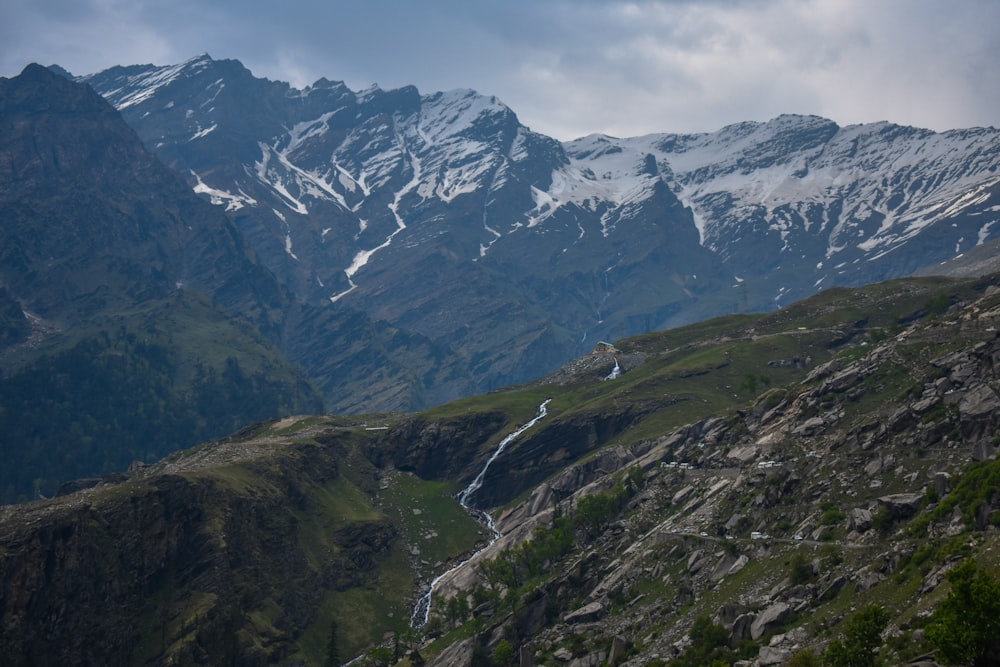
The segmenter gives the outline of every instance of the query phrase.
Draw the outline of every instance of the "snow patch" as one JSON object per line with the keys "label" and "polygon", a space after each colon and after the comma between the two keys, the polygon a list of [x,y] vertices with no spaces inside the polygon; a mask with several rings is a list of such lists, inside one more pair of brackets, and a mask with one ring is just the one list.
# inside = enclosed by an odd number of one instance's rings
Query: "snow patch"
{"label": "snow patch", "polygon": [[215,205],[225,205],[225,211],[235,211],[241,209],[244,205],[257,206],[257,201],[245,193],[241,191],[237,194],[233,194],[224,190],[213,188],[205,184],[199,175],[192,170],[191,173],[197,182],[193,189],[196,193],[209,195],[209,202]]}
{"label": "snow patch", "polygon": [[201,129],[199,125],[199,129],[188,141],[193,141],[202,138],[206,136],[216,129],[218,126],[217,124],[212,124],[209,128]]}

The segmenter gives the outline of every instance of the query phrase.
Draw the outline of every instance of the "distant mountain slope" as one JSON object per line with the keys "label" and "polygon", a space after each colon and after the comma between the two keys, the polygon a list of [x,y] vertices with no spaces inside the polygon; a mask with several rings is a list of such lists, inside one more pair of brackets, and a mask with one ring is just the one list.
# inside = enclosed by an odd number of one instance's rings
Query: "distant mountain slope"
{"label": "distant mountain slope", "polygon": [[[255,316],[258,325],[271,330],[280,319],[280,290],[270,273],[251,258],[231,222],[193,197],[178,177],[148,152],[112,107],[85,86],[71,84],[36,65],[29,65],[20,77],[0,80],[0,151],[5,167],[0,174],[0,205],[5,213],[0,231],[0,261],[3,284],[31,310],[68,328],[100,311],[147,298],[161,297],[183,286],[202,291],[221,307]],[[267,308],[278,305],[276,314]]]}
{"label": "distant mountain slope", "polygon": [[0,340],[0,429],[5,435],[0,441],[0,503],[29,498],[35,493],[52,494],[66,479],[124,470],[133,461],[155,460],[166,452],[232,431],[244,423],[284,413],[320,410],[322,402],[301,372],[284,360],[264,335],[276,339],[283,328],[285,296],[274,276],[254,258],[231,221],[194,194],[176,175],[147,150],[117,112],[92,90],[32,64],[17,78],[0,79],[0,284],[4,314]]}
{"label": "distant mountain slope", "polygon": [[528,129],[501,101],[465,89],[424,95],[414,88],[353,90],[324,78],[301,90],[255,77],[238,62],[201,56],[177,65],[116,67],[83,79],[115,105],[151,149],[182,174],[194,190],[226,210],[270,269],[303,301],[354,308],[436,345],[450,369],[427,381],[426,404],[533,378],[592,348],[594,342],[690,322],[726,312],[766,310],[834,285],[858,285],[911,273],[997,236],[1000,132],[989,128],[937,133],[883,123],[846,127],[816,117],[784,116],[767,123],[743,123],[698,136],[662,134],[623,139],[593,135],[563,144]]}

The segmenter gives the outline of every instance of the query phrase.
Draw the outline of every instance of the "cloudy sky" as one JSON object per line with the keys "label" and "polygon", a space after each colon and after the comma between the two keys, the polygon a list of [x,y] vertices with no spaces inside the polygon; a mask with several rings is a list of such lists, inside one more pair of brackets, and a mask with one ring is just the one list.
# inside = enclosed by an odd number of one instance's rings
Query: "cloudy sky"
{"label": "cloudy sky", "polygon": [[1000,126],[1000,2],[993,0],[519,0],[36,0],[0,0],[0,76],[15,76],[27,63],[58,64],[76,74],[92,73],[117,64],[174,64],[204,52],[217,59],[239,59],[257,76],[286,81],[300,88],[322,77],[343,81],[355,91],[376,83],[387,89],[413,83],[424,93],[467,87],[501,98],[530,128],[564,140],[595,132],[626,136],[655,132],[704,132],[744,120],[766,120],[783,113],[817,114],[845,124],[885,120],[939,130],[977,126]]}

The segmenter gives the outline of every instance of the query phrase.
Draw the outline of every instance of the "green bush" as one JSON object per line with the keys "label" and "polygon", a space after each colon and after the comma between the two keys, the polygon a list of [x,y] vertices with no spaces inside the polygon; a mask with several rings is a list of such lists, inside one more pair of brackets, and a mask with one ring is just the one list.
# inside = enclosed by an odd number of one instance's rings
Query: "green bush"
{"label": "green bush", "polygon": [[738,656],[729,646],[729,633],[721,626],[713,623],[709,617],[704,615],[696,618],[689,634],[691,645],[683,655],[673,660],[668,664],[672,667],[702,667],[719,665],[730,665]]}
{"label": "green bush", "polygon": [[804,649],[794,654],[785,665],[785,667],[821,667],[822,663],[815,653],[808,649]]}
{"label": "green bush", "polygon": [[951,590],[935,611],[926,629],[927,637],[938,649],[938,656],[945,664],[981,666],[1000,664],[1000,581],[978,569],[974,561],[965,560],[948,573]]}
{"label": "green bush", "polygon": [[846,514],[842,510],[835,508],[825,510],[820,520],[820,525],[836,525],[842,522],[846,518]]}
{"label": "green bush", "polygon": [[823,655],[824,664],[830,667],[876,667],[881,664],[877,651],[882,642],[881,634],[890,620],[889,614],[883,608],[870,604],[852,616],[845,627],[845,638],[831,643]]}
{"label": "green bush", "polygon": [[493,659],[495,664],[501,667],[505,667],[513,663],[514,655],[514,648],[510,641],[503,639],[495,646],[493,653]]}
{"label": "green bush", "polygon": [[804,584],[813,579],[814,573],[812,563],[800,552],[796,552],[792,557],[790,564],[790,574],[789,576],[791,583],[795,585]]}

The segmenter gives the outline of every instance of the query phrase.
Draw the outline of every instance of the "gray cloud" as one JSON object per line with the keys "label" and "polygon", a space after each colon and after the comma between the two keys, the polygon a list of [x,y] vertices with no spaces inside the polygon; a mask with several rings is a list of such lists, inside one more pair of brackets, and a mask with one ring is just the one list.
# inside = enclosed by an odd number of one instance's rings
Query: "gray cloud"
{"label": "gray cloud", "polygon": [[343,80],[356,90],[376,82],[387,89],[412,83],[424,92],[466,87],[500,97],[533,129],[565,139],[598,131],[623,136],[654,132],[711,131],[740,120],[766,120],[782,113],[814,113],[844,124],[885,120],[939,130],[997,123],[1000,106],[1000,36],[1000,4],[992,0],[637,0],[633,2],[549,0],[462,0],[327,2],[247,0],[207,3],[190,0],[42,0],[32,3],[0,0],[4,20],[0,22],[0,76],[16,75],[27,62],[56,63],[80,75],[118,64],[177,63],[206,50],[216,58],[238,58],[257,75],[305,86],[321,77]]}

